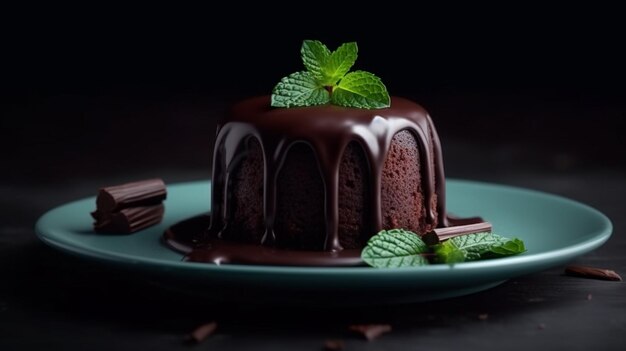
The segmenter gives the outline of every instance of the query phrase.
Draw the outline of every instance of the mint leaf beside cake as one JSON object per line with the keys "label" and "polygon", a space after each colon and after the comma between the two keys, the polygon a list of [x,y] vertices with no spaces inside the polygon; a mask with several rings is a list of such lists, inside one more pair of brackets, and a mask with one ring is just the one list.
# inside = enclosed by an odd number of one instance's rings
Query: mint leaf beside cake
{"label": "mint leaf beside cake", "polygon": [[380,268],[387,267],[399,267],[428,265],[428,260],[422,255],[429,251],[428,247],[417,234],[401,229],[394,229],[390,230],[383,230],[369,240],[367,245],[363,250],[361,256],[364,261],[371,266]]}
{"label": "mint leaf beside cake", "polygon": [[431,263],[444,263],[449,264],[515,255],[525,252],[525,247],[523,241],[517,238],[509,239],[490,232],[470,233],[462,233],[471,226],[458,226],[458,235],[434,245],[427,245],[418,234],[402,229],[383,230],[369,239],[367,245],[361,253],[362,260],[374,268],[393,268],[429,265]]}

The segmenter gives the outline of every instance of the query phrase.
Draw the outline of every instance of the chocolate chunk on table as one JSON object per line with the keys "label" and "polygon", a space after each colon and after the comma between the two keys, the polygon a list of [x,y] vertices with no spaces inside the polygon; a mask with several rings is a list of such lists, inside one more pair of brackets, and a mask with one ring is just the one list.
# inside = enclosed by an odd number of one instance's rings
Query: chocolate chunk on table
{"label": "chocolate chunk on table", "polygon": [[592,279],[606,280],[613,281],[622,281],[622,277],[613,270],[591,267],[570,265],[565,268],[565,275],[580,277]]}
{"label": "chocolate chunk on table", "polygon": [[218,326],[216,322],[212,320],[212,322],[204,324],[199,326],[191,332],[188,336],[188,340],[194,341],[195,343],[199,343],[203,341],[213,334],[216,330]]}
{"label": "chocolate chunk on table", "polygon": [[371,341],[378,338],[384,334],[390,332],[392,329],[391,325],[387,324],[365,324],[361,325],[353,325],[349,326],[349,330],[358,333],[362,336],[369,341]]}
{"label": "chocolate chunk on table", "polygon": [[329,351],[340,351],[344,349],[344,342],[341,340],[333,339],[329,339],[331,340],[326,340],[324,344],[324,350]]}

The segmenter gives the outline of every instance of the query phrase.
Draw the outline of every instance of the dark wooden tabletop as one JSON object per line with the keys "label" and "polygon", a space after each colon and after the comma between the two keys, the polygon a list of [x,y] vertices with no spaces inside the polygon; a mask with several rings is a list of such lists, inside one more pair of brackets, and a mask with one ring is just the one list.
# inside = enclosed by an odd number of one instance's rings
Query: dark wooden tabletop
{"label": "dark wooden tabletop", "polygon": [[[326,339],[343,339],[346,350],[521,350],[544,349],[588,350],[623,350],[626,345],[626,284],[564,276],[563,266],[510,280],[494,289],[468,296],[426,303],[381,307],[337,308],[228,304],[190,297],[159,288],[143,279],[141,275],[76,258],[47,247],[35,238],[34,223],[46,210],[75,199],[92,196],[100,186],[150,177],[160,177],[170,183],[208,178],[215,120],[236,97],[215,98],[198,93],[161,96],[93,96],[59,95],[16,100],[2,106],[4,117],[14,120],[10,133],[2,142],[3,168],[0,183],[0,350],[178,350],[199,349],[250,350],[321,350]],[[582,103],[575,98],[548,99],[546,95],[425,95],[413,96],[431,111],[442,137],[448,176],[525,187],[565,196],[592,206],[606,214],[614,224],[613,236],[604,246],[573,261],[577,264],[612,269],[626,277],[626,221],[624,201],[626,194],[623,140],[624,104],[618,100],[593,100]],[[393,331],[374,341],[366,342],[346,329],[354,323],[383,323],[392,325]],[[218,331],[199,346],[185,344],[185,336],[200,324],[217,321]],[[591,114],[604,125],[579,125]],[[464,124],[461,119],[445,119],[457,113],[476,123]]]}

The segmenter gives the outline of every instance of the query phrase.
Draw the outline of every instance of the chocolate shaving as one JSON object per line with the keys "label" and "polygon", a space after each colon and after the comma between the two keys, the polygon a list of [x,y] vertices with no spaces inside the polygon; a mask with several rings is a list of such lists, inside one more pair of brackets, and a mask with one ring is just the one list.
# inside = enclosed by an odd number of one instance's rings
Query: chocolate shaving
{"label": "chocolate shaving", "polygon": [[217,328],[217,323],[213,321],[213,322],[208,323],[201,325],[188,335],[188,339],[193,341],[199,343],[203,341],[207,338],[214,333]]}
{"label": "chocolate shaving", "polygon": [[102,188],[100,190],[96,202],[97,207],[99,212],[114,212],[126,208],[139,206],[156,205],[166,199],[166,188],[162,179],[149,179],[140,181]]}
{"label": "chocolate shaving", "polygon": [[157,204],[159,205],[126,208],[114,213],[101,213],[97,211],[91,215],[96,219],[94,226],[95,231],[101,233],[122,233],[127,234],[135,232],[156,224],[160,223],[164,214],[164,204]]}
{"label": "chocolate shaving", "polygon": [[623,281],[619,274],[612,270],[592,267],[570,265],[565,268],[565,274],[571,276],[593,279],[605,280],[612,281]]}
{"label": "chocolate shaving", "polygon": [[437,228],[432,231],[427,233],[422,236],[422,238],[427,245],[433,245],[437,244],[442,241],[450,239],[454,237],[470,234],[477,233],[487,232],[491,232],[492,228],[492,224],[489,222],[479,222],[470,224],[454,226],[443,228]]}
{"label": "chocolate shaving", "polygon": [[166,197],[166,190],[165,185],[161,179],[150,179],[146,180],[107,187],[100,189],[96,202],[97,209],[90,214],[95,219],[94,230],[99,233],[113,233],[126,234],[133,233],[159,223],[162,219],[164,214],[164,207],[162,202]]}
{"label": "chocolate shaving", "polygon": [[332,339],[330,340],[326,340],[324,344],[324,350],[329,351],[340,351],[344,349],[344,342],[341,340],[336,340]]}
{"label": "chocolate shaving", "polygon": [[353,325],[349,326],[349,330],[360,334],[364,337],[369,341],[371,341],[379,337],[385,333],[390,332],[392,329],[391,325],[387,324],[370,324],[366,325]]}

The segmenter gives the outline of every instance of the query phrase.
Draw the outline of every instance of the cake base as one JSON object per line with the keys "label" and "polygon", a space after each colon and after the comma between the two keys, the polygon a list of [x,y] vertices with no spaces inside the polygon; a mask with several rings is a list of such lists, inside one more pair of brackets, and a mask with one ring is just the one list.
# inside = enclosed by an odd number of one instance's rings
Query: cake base
{"label": "cake base", "polygon": [[[311,251],[283,249],[255,244],[250,244],[210,237],[207,232],[211,219],[210,215],[206,214],[193,217],[177,223],[166,230],[163,235],[162,239],[165,245],[174,250],[186,254],[184,261],[218,264],[236,264],[259,265],[335,267],[344,267],[367,266],[361,258],[361,249],[346,249],[334,252],[326,251]],[[447,221],[453,226],[477,223],[484,221],[480,217],[464,218],[458,218],[447,216]]]}

